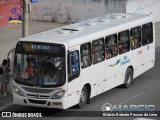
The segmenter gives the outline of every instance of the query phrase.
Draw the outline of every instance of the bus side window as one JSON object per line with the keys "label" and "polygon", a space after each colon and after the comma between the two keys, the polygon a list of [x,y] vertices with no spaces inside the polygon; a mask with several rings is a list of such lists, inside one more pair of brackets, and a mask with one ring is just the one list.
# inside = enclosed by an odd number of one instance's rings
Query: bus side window
{"label": "bus side window", "polygon": [[139,26],[140,27],[132,28],[130,31],[130,35],[131,49],[133,50],[137,48],[141,47],[141,27]]}
{"label": "bus side window", "polygon": [[92,42],[92,56],[93,64],[100,63],[98,62],[104,61],[105,57],[103,56],[105,56],[104,45],[104,38],[102,38],[97,40],[96,40]]}
{"label": "bus side window", "polygon": [[151,23],[149,23],[142,26],[142,41],[143,45],[145,45],[149,44],[153,42],[153,24]]}
{"label": "bus side window", "polygon": [[74,79],[78,77],[79,77],[80,72],[79,57],[79,52],[77,49],[76,51],[70,52],[68,55],[68,78],[69,82]]}
{"label": "bus side window", "polygon": [[122,54],[128,52],[130,49],[130,45],[129,34],[129,30],[127,30],[125,31],[121,32],[118,34],[118,38],[119,42],[118,40],[119,46],[119,54]]}
{"label": "bus side window", "polygon": [[87,67],[91,66],[92,62],[91,55],[91,43],[90,42],[88,43],[82,44],[80,48],[81,54],[81,67],[82,69]]}
{"label": "bus side window", "polygon": [[106,50],[106,59],[107,59],[117,56],[118,54],[117,40],[117,34],[113,34],[113,35],[108,36],[105,38]]}

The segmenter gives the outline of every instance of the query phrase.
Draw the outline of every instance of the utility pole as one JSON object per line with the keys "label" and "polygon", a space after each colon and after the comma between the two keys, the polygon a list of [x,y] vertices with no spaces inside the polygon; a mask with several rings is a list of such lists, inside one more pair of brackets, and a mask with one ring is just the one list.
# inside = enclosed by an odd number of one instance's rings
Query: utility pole
{"label": "utility pole", "polygon": [[22,0],[23,2],[23,16],[22,29],[22,37],[24,37],[28,36],[28,0]]}

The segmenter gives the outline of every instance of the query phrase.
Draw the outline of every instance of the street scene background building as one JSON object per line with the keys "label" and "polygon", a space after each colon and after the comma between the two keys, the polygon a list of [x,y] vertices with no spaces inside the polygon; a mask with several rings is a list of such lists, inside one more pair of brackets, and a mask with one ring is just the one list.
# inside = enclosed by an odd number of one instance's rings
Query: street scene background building
{"label": "street scene background building", "polygon": [[[148,14],[152,12],[156,23],[160,21],[160,13],[159,15],[160,7],[160,0],[38,0],[38,3],[37,3],[31,4],[32,8],[31,14],[30,12],[29,14],[29,18],[30,20],[39,21],[45,21],[63,23],[72,23],[77,22],[88,19],[107,14],[112,13],[137,13]],[[21,23],[22,19],[22,4],[21,0],[0,0],[0,26],[10,23]]]}
{"label": "street scene background building", "polygon": [[0,26],[10,23],[21,23],[22,21],[22,12],[21,1],[19,0],[0,0]]}
{"label": "street scene background building", "polygon": [[137,13],[148,14],[152,12],[154,16],[154,18],[156,22],[160,21],[160,13],[159,15],[160,7],[160,0],[44,0],[39,0],[39,2],[35,4],[32,5],[32,11],[29,15],[30,19],[31,20],[48,21],[64,23],[69,23],[81,21],[87,19],[92,18],[103,15],[111,13],[126,13],[124,12],[131,13]]}

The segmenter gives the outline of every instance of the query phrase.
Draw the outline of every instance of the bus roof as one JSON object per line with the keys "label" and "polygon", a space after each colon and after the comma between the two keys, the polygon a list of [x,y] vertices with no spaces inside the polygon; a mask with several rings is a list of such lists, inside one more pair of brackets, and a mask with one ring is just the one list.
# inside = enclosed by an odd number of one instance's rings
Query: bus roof
{"label": "bus roof", "polygon": [[111,34],[119,32],[124,30],[144,24],[148,22],[152,22],[153,20],[152,16],[151,15],[128,13],[118,13],[116,14],[111,14],[103,16],[98,17],[96,18],[83,21],[73,24],[50,30],[32,35],[25,37],[20,39],[20,41],[24,41],[41,42],[51,43],[66,44],[67,42],[68,46],[68,47],[72,47],[76,45],[81,44],[88,42],[92,40],[95,40],[99,38],[104,37]]}

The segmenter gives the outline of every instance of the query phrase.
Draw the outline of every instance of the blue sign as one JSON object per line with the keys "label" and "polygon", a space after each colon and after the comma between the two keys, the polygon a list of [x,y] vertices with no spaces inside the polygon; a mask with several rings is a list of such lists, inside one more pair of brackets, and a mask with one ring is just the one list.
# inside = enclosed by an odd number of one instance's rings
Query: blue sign
{"label": "blue sign", "polygon": [[31,0],[31,3],[37,3],[39,1],[37,0]]}
{"label": "blue sign", "polygon": [[127,56],[124,56],[123,60],[121,61],[121,65],[126,65],[124,64],[130,63],[130,58],[129,60]]}

